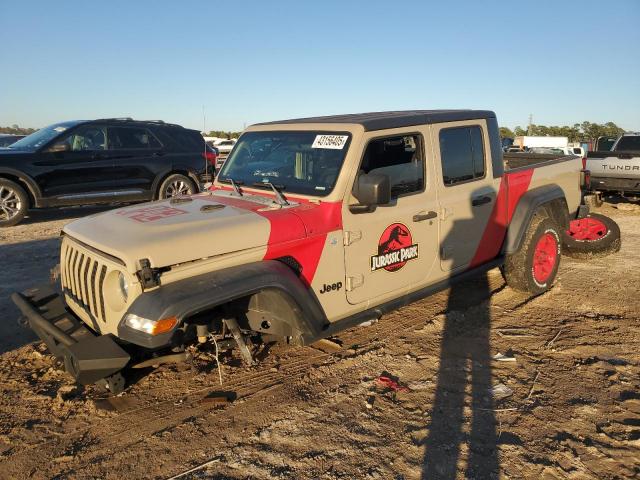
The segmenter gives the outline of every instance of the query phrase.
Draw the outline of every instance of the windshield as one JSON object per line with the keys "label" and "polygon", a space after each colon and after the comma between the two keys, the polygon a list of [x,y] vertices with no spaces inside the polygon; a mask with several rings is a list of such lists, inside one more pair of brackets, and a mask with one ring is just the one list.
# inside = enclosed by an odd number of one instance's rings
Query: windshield
{"label": "windshield", "polygon": [[10,145],[8,148],[15,150],[21,150],[32,151],[39,148],[70,128],[78,124],[80,122],[63,122],[46,127],[39,130]]}
{"label": "windshield", "polygon": [[351,138],[350,134],[342,132],[327,132],[289,131],[287,132],[249,132],[242,135],[234,147],[218,177],[220,182],[228,182],[232,180],[239,185],[271,188],[266,184],[271,183],[277,188],[289,193],[295,193],[319,196],[326,196],[332,191],[341,168]]}

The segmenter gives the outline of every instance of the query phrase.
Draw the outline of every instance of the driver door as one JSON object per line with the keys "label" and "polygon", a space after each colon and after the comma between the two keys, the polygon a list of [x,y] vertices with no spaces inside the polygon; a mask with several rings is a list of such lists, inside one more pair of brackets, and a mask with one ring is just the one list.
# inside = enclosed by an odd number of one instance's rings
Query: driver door
{"label": "driver door", "polygon": [[110,177],[113,173],[113,161],[107,146],[107,128],[103,125],[90,124],[81,126],[74,130],[50,147],[46,153],[44,162],[50,167],[42,180],[43,192],[46,197],[56,197],[61,203],[81,203],[92,198],[107,198],[111,186]]}
{"label": "driver door", "polygon": [[389,205],[376,206],[373,211],[360,213],[350,205],[358,203],[353,194],[343,212],[343,220],[345,240],[346,295],[348,303],[374,305],[424,285],[434,274],[439,275],[438,262],[438,201],[432,183],[431,162],[426,162],[424,136],[421,132],[410,131],[382,137],[376,136],[374,132],[364,139],[368,142],[357,174],[383,174],[390,178],[392,200]]}

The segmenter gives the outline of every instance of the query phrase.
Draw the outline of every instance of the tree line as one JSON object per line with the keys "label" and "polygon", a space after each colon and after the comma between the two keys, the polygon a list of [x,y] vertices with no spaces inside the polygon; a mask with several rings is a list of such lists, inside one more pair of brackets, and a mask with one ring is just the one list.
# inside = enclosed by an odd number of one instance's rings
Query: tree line
{"label": "tree line", "polygon": [[22,128],[15,124],[9,127],[0,127],[0,133],[6,134],[27,135],[35,132],[38,129],[28,128]]}
{"label": "tree line", "polygon": [[[531,124],[527,129],[517,126],[512,130],[507,127],[500,127],[500,133],[501,137],[510,137],[530,135],[531,136],[561,136],[568,137],[570,142],[589,141],[594,141],[601,136],[618,136],[626,131],[612,122],[601,124],[586,121],[581,123],[577,123],[572,126],[548,126]],[[36,131],[38,129],[30,128],[23,128],[15,124],[9,127],[0,127],[0,133],[27,135]],[[238,138],[242,132],[237,132],[217,130],[212,130],[204,135],[209,136],[229,139],[234,138]]]}
{"label": "tree line", "polygon": [[585,121],[581,123],[577,123],[572,126],[548,126],[531,124],[527,129],[517,126],[512,130],[506,127],[500,127],[500,133],[501,137],[530,136],[559,136],[568,137],[570,142],[590,141],[594,141],[601,136],[618,136],[626,131],[612,122],[601,124]]}
{"label": "tree line", "polygon": [[220,131],[213,130],[203,135],[206,136],[222,138],[230,139],[234,138],[238,138],[242,132]]}

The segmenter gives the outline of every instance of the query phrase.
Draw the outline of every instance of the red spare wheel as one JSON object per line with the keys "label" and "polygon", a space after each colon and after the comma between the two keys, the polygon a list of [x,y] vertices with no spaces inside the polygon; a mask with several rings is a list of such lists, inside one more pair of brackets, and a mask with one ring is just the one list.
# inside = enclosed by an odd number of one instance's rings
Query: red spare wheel
{"label": "red spare wheel", "polygon": [[563,235],[563,253],[569,256],[579,258],[584,258],[596,256],[602,256],[619,251],[621,246],[620,229],[616,222],[609,217],[594,213],[592,213],[583,218],[574,220],[570,222],[569,228]]}
{"label": "red spare wheel", "polygon": [[609,228],[600,219],[589,217],[578,219],[571,221],[567,234],[577,241],[596,241],[601,239],[608,235],[610,232]]}

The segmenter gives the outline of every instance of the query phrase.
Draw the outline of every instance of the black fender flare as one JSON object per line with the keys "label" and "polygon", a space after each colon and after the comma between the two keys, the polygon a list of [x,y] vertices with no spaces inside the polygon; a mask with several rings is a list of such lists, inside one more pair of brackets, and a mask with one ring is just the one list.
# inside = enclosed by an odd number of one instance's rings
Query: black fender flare
{"label": "black fender flare", "polygon": [[24,174],[24,172],[5,167],[0,167],[0,178],[5,174],[17,178],[21,182],[26,185],[30,193],[34,200],[35,205],[32,206],[36,207],[39,206],[42,195],[41,191],[37,183],[30,177]]}
{"label": "black fender flare", "polygon": [[[304,344],[319,337],[328,324],[326,316],[316,297],[287,265],[277,260],[269,260],[231,267],[185,279],[145,292],[134,301],[126,313],[153,320],[176,317],[179,325],[187,318],[234,301],[267,291],[275,291],[284,299],[291,309],[288,317],[298,335],[297,342]],[[173,331],[153,337],[132,329],[124,324],[124,316],[118,327],[118,337],[126,341],[149,348],[158,348],[171,342]]]}
{"label": "black fender flare", "polygon": [[562,220],[563,225],[568,219],[569,214],[566,208],[566,199],[563,190],[557,184],[549,184],[533,189],[525,193],[520,199],[517,205],[508,228],[503,250],[504,254],[511,254],[516,252],[520,247],[526,231],[534,216],[540,208],[557,201],[563,202],[565,206],[565,212],[548,212],[557,220]]}

